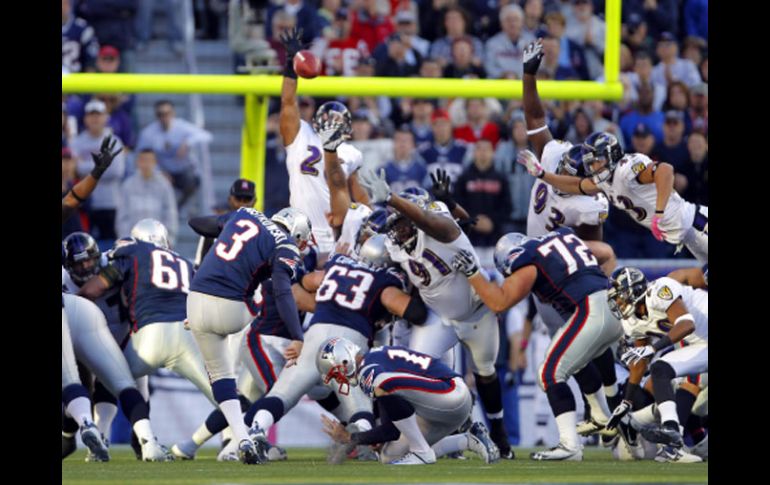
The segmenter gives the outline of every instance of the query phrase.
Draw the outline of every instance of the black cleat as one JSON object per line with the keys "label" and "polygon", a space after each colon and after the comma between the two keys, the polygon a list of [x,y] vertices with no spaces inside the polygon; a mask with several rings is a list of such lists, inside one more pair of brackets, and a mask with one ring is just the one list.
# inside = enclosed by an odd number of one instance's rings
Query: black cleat
{"label": "black cleat", "polygon": [[661,426],[654,425],[642,428],[640,432],[644,438],[651,442],[663,444],[681,448],[683,445],[683,441],[677,425],[671,425],[665,424]]}

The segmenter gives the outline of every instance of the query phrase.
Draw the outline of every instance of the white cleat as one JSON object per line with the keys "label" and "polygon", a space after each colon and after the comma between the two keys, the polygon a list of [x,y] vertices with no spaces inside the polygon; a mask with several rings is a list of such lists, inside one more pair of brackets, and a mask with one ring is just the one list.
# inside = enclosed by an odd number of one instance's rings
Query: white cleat
{"label": "white cleat", "polygon": [[492,440],[485,425],[479,422],[474,422],[466,433],[468,437],[469,449],[476,453],[488,464],[495,463],[500,460],[500,452],[498,447]]}
{"label": "white cleat", "polygon": [[288,456],[287,452],[284,448],[277,446],[272,445],[267,451],[267,455],[268,461],[282,461],[287,460]]}
{"label": "white cleat", "polygon": [[231,439],[220,451],[217,456],[217,461],[239,461],[238,448],[238,444],[236,441]]}
{"label": "white cleat", "polygon": [[615,428],[610,430],[605,428],[606,423],[604,423],[592,417],[590,419],[579,422],[576,427],[577,433],[581,436],[589,436],[597,433],[606,438],[614,438],[617,434],[617,429]]}
{"label": "white cleat", "polygon": [[583,457],[582,448],[579,444],[577,449],[570,449],[560,442],[557,446],[550,449],[531,453],[530,458],[537,461],[582,461]]}
{"label": "white cleat", "polygon": [[174,458],[169,451],[158,442],[156,437],[150,440],[141,439],[140,441],[143,461],[152,462],[157,462],[174,461]]}
{"label": "white cleat", "polygon": [[80,431],[82,440],[88,449],[86,460],[88,462],[106,462],[110,459],[108,447],[101,433],[93,422],[86,422]]}
{"label": "white cleat", "polygon": [[703,461],[702,458],[693,454],[686,452],[681,448],[668,445],[661,445],[654,460],[657,462],[680,463],[698,463]]}
{"label": "white cleat", "polygon": [[175,458],[183,460],[194,460],[198,447],[192,440],[186,440],[172,446],[171,451]]}
{"label": "white cleat", "polygon": [[392,465],[419,465],[436,464],[436,457],[435,453],[431,448],[426,452],[409,452],[400,458],[395,460],[390,463]]}

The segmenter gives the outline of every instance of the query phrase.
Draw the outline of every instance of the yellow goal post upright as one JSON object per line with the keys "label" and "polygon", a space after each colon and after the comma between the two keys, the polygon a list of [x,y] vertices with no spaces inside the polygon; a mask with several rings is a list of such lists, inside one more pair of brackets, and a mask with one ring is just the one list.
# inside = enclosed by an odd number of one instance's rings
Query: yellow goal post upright
{"label": "yellow goal post upright", "polygon": [[[62,93],[152,93],[246,95],[242,135],[240,176],[255,181],[258,195],[257,209],[264,210],[266,125],[270,96],[280,96],[282,76],[274,75],[140,74],[102,74],[80,73],[62,75]],[[298,95],[324,97],[357,96],[420,97],[426,98],[489,97],[504,99],[520,99],[522,95],[522,82],[517,80],[441,79],[361,77],[341,77],[323,76],[311,80],[299,78]],[[604,61],[604,82],[582,81],[538,81],[538,90],[541,98],[560,100],[585,100],[596,99],[614,101],[622,99],[623,89],[619,79],[620,57],[621,0],[607,0],[605,6],[606,31]]]}

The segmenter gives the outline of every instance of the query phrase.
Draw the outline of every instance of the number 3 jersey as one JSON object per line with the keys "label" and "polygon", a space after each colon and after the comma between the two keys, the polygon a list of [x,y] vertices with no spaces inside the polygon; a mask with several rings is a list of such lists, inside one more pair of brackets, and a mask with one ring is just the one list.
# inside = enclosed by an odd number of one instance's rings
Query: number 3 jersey
{"label": "number 3 jersey", "polygon": [[297,269],[301,264],[300,253],[292,238],[261,212],[251,208],[241,208],[236,211],[220,217],[221,232],[211,249],[204,258],[192,281],[191,290],[231,300],[244,301],[255,316],[258,309],[252,298],[256,287],[276,270],[286,271],[291,277],[295,276]]}
{"label": "number 3 jersey", "polygon": [[[608,217],[609,203],[605,195],[600,193],[594,196],[578,195],[559,195],[550,184],[538,179],[532,187],[527,220],[527,235],[533,237],[540,236],[561,226],[576,227],[582,225],[598,226],[602,224]],[[559,140],[551,140],[545,145],[541,159],[541,164],[545,170],[552,173],[556,172],[562,155],[572,147],[571,143]]]}
{"label": "number 3 jersey", "polygon": [[563,227],[539,237],[528,240],[522,245],[512,249],[507,258],[505,277],[521,268],[530,265],[535,265],[537,269],[537,277],[532,290],[542,302],[553,306],[566,321],[575,310],[576,304],[591,294],[609,288],[609,280],[599,267],[596,259],[582,240],[578,238],[570,228]]}
{"label": "number 3 jersey", "polygon": [[374,323],[391,315],[379,300],[384,289],[391,286],[405,291],[406,279],[399,271],[393,268],[384,268],[376,269],[341,254],[336,254],[325,265],[325,275],[322,283],[316,292],[316,309],[310,324],[332,324],[344,326],[354,329],[371,340],[373,336]]}
{"label": "number 3 jersey", "polygon": [[[646,155],[639,153],[632,153],[624,156],[619,162],[613,174],[610,179],[597,185],[607,196],[613,205],[629,214],[637,222],[650,230],[653,218],[655,214],[657,199],[657,189],[655,183],[641,184],[638,179],[639,174],[645,170],[648,166],[655,163]],[[666,232],[666,241],[673,244],[679,244],[683,240],[686,230],[692,226],[695,215],[695,205],[685,201],[676,191],[672,190],[659,227]]]}
{"label": "number 3 jersey", "polygon": [[[290,199],[290,206],[301,210],[310,219],[314,234],[320,230],[325,232],[333,240],[332,230],[326,218],[325,214],[330,212],[330,195],[324,172],[323,147],[319,136],[306,121],[301,120],[299,131],[291,144],[285,147],[287,156],[286,160],[289,177]],[[360,167],[362,162],[362,155],[360,151],[348,143],[343,143],[336,150],[347,178]]]}
{"label": "number 3 jersey", "polygon": [[648,338],[655,340],[667,334],[675,323],[668,320],[667,310],[677,299],[681,298],[687,310],[693,317],[695,324],[695,331],[683,339],[687,344],[706,343],[708,339],[708,292],[703,290],[684,285],[669,277],[662,277],[650,283],[644,297],[648,315],[644,320],[633,316],[622,321],[624,331],[627,336],[633,340]]}
{"label": "number 3 jersey", "polygon": [[[457,239],[449,243],[442,243],[418,229],[416,246],[412,252],[408,253],[389,239],[386,244],[392,260],[400,264],[412,283],[417,287],[424,302],[444,319],[460,321],[476,320],[475,316],[484,305],[463,274],[456,272],[451,265],[453,258],[460,250],[467,249],[478,259],[471,243],[466,235],[461,231]],[[440,202],[433,202],[427,206],[427,210],[454,221],[446,206]]]}
{"label": "number 3 jersey", "polygon": [[[373,398],[375,386],[380,387],[388,393],[398,389],[419,389],[439,393],[447,389],[447,382],[460,376],[441,361],[423,353],[399,346],[383,346],[371,350],[364,358],[360,365],[358,376],[360,385],[365,394]],[[377,378],[384,374],[389,374],[387,379],[382,380],[375,385]]]}
{"label": "number 3 jersey", "polygon": [[193,274],[193,264],[189,261],[171,250],[165,249],[154,244],[130,238],[125,238],[117,241],[114,248],[107,253],[109,263],[99,274],[112,284],[119,283],[128,308],[129,319],[135,331],[148,324],[160,322],[178,322],[186,319],[186,298],[189,291],[190,278]]}

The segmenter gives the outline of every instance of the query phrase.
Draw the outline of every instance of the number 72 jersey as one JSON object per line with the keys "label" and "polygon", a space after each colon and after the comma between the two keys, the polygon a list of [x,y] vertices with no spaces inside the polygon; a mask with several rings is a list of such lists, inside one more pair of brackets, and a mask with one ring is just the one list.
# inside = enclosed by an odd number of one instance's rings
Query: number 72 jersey
{"label": "number 72 jersey", "polygon": [[561,227],[542,236],[528,240],[520,247],[514,248],[508,256],[506,276],[525,266],[535,265],[537,269],[537,278],[532,289],[543,303],[551,304],[566,320],[574,311],[576,304],[592,293],[608,289],[610,281],[601,270],[595,257],[583,241],[574,234],[573,230],[567,227]]}

